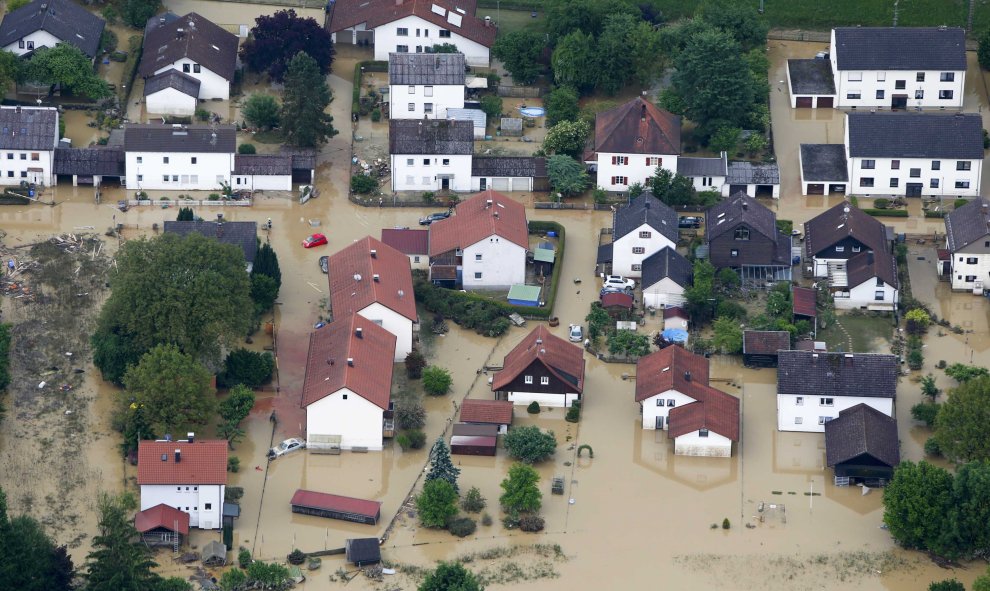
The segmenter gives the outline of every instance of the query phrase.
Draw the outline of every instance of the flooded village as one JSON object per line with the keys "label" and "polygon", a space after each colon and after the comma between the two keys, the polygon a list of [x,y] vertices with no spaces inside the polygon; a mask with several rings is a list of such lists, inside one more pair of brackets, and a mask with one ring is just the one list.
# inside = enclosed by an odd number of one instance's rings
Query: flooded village
{"label": "flooded village", "polygon": [[[912,407],[926,400],[920,378],[931,374],[944,399],[959,384],[943,370],[954,363],[990,368],[990,300],[971,284],[953,290],[944,214],[969,206],[976,217],[990,181],[982,176],[983,147],[970,182],[938,195],[926,167],[924,196],[901,199],[906,216],[882,212],[905,188],[883,178],[874,198],[850,167],[848,107],[794,107],[789,59],[830,63],[828,33],[810,36],[820,41],[766,40],[770,147],[764,159],[698,147],[692,125],[656,106],[662,85],[583,96],[580,106],[591,112],[589,151],[576,157],[595,183],[567,199],[554,194],[545,167],[549,101],[531,85],[513,84],[507,66],[488,54],[498,17],[517,31],[544,13],[477,7],[472,15],[444,0],[406,17],[442,42],[463,24],[479,29],[456,39],[461,54],[416,52],[410,28],[389,38],[380,22],[377,47],[351,1],[337,0],[337,16],[312,3],[292,8],[335,34],[329,108],[337,134],[311,151],[285,152],[281,136],[245,123],[244,103],[254,93],[284,94],[265,74],[241,70],[226,99],[165,94],[168,109],[188,99],[209,121],[161,125],[171,115],[149,111],[157,66],[138,76],[114,124],[97,124],[97,109],[66,109],[61,97],[40,97],[37,108],[57,107],[70,147],[120,152],[115,169],[57,168],[56,184],[32,181],[32,200],[0,206],[0,260],[14,262],[0,282],[0,319],[15,326],[0,435],[0,482],[10,515],[32,514],[81,571],[99,530],[99,493],[131,493],[141,502],[132,514],[159,511],[158,533],[183,533],[153,550],[158,572],[212,590],[245,548],[255,560],[284,564],[295,549],[306,554],[295,589],[416,589],[438,562],[461,562],[488,589],[684,588],[701,584],[726,589],[827,589],[846,584],[868,591],[909,591],[952,577],[969,587],[987,571],[985,559],[942,561],[897,545],[884,521],[884,482],[847,482],[828,461],[826,424],[847,408],[842,398],[809,408],[825,388],[855,388],[843,395],[896,433],[892,463],[924,460],[953,471],[951,461],[925,452],[933,429],[912,418]],[[216,419],[126,455],[114,416],[125,390],[100,376],[90,339],[120,271],[116,257],[129,242],[162,237],[185,205],[206,222],[254,222],[257,240],[275,250],[282,276],[276,304],[236,346],[275,357],[272,380],[258,387],[240,439],[227,448]],[[729,296],[749,313],[746,330],[776,289],[809,319],[807,334],[783,337],[795,366],[773,347],[762,348],[770,363],[718,350],[710,321],[685,315],[687,282],[672,290],[648,291],[646,258],[666,246],[668,259],[659,278],[676,278],[673,266],[700,258],[741,272],[744,283]],[[542,498],[540,532],[505,526],[499,500],[514,461],[503,443],[510,432],[529,427],[554,433],[556,452],[534,465]],[[440,437],[452,448],[461,498],[474,486],[488,502],[468,536],[423,526],[417,501],[431,466],[431,445]],[[680,159],[673,171],[718,194],[717,204],[674,210],[653,196],[629,196],[636,168],[652,177],[662,158],[621,168],[628,153]],[[648,337],[648,355],[625,355],[591,332],[590,312],[619,289],[601,291],[607,273],[636,279],[628,307],[605,322]],[[427,308],[422,294],[431,289],[498,300],[507,328],[487,337]],[[166,0],[163,8],[183,18],[191,12],[244,43],[256,19],[284,6],[199,0]],[[972,115],[979,130],[989,127],[990,91],[975,51],[961,48],[958,105],[944,110]],[[739,246],[717,246],[722,217],[775,239],[767,263],[734,265]],[[412,397],[423,404],[425,445],[408,448],[378,427],[393,416],[391,403]],[[856,225],[866,270],[820,255],[843,242],[823,242],[817,225]],[[938,319],[922,338],[920,368],[907,364],[904,293]],[[407,377],[405,343],[452,377],[448,394],[428,396],[422,380]],[[177,484],[241,491],[235,518],[227,498],[190,509],[163,491]],[[159,171],[148,155],[188,154],[198,132],[205,143],[199,158],[221,156],[198,187],[193,163]],[[496,400],[511,408],[508,429],[465,429],[465,405]],[[517,356],[548,357],[543,385],[567,383],[563,395],[508,380]],[[149,473],[161,466],[180,471],[212,444],[213,480],[173,482]],[[834,178],[816,178],[804,145],[844,145],[841,169]],[[349,540],[370,540],[381,564],[362,568],[343,551]],[[430,67],[396,83],[395,55],[428,56]],[[143,126],[165,129],[172,152],[134,138]],[[97,74],[120,86],[126,63],[97,58]],[[751,161],[777,178],[728,180]],[[807,422],[781,410],[807,388]],[[224,538],[222,524],[233,524],[224,560],[202,561]],[[270,448],[297,437],[310,447],[270,458]],[[498,116],[485,118],[484,98],[505,89]],[[249,169],[243,156],[271,157],[279,170]],[[302,499],[334,494],[338,506],[315,510]],[[659,137],[671,151],[620,148]],[[371,172],[375,190],[356,193],[352,177]],[[122,50],[140,30],[112,24]],[[868,302],[856,302],[855,273],[868,278]],[[194,73],[175,71],[165,90],[182,89]],[[241,178],[246,199],[216,199]],[[791,285],[811,293],[811,308],[801,311]],[[941,164],[948,180],[963,156],[948,155]],[[906,251],[890,269],[877,270],[877,261]],[[827,357],[843,370],[815,377]],[[459,96],[442,105],[442,84],[454,86]],[[818,182],[844,184],[842,191],[807,189]],[[458,65],[439,83],[442,57]],[[881,356],[883,375],[860,372]],[[349,393],[368,408],[341,407]],[[327,243],[310,248],[301,242],[319,234]],[[390,311],[355,306],[365,297]],[[428,146],[423,132],[447,135]],[[546,267],[534,253],[555,252]],[[972,139],[954,131],[953,144]],[[579,420],[568,411],[579,398]],[[26,110],[36,100],[18,95]],[[257,154],[234,151],[248,143]]]}

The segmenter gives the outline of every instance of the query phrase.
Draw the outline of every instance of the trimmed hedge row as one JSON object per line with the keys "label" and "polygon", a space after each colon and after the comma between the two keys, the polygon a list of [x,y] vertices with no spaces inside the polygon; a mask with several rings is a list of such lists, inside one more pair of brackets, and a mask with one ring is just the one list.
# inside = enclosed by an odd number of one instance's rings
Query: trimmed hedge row
{"label": "trimmed hedge row", "polygon": [[362,76],[362,71],[375,72],[388,72],[388,61],[379,61],[370,60],[355,63],[353,82],[352,99],[352,115],[360,112],[360,100]]}
{"label": "trimmed hedge row", "polygon": [[908,210],[884,209],[874,209],[868,208],[866,209],[862,209],[863,212],[874,217],[901,217],[905,218],[910,216]]}
{"label": "trimmed hedge row", "polygon": [[945,218],[945,211],[931,211],[927,210],[923,212],[925,218]]}

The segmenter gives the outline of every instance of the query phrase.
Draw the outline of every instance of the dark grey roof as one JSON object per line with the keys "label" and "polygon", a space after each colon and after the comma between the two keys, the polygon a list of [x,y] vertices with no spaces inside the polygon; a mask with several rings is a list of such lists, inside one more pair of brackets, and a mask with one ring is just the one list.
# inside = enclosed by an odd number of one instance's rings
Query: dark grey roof
{"label": "dark grey roof", "polygon": [[779,166],[775,163],[754,163],[743,161],[728,162],[726,183],[731,184],[746,184],[773,185],[780,184]]}
{"label": "dark grey roof", "polygon": [[173,68],[159,74],[151,77],[146,80],[144,90],[145,97],[168,88],[172,88],[194,98],[198,98],[201,84],[199,80],[183,73],[178,70]]}
{"label": "dark grey roof", "polygon": [[755,199],[742,192],[738,192],[732,196],[721,201],[708,209],[706,216],[706,242],[710,243],[713,239],[743,223],[768,238],[776,242],[779,234],[776,224],[776,215],[768,208]]}
{"label": "dark grey roof", "polygon": [[881,158],[934,158],[982,160],[984,156],[981,115],[977,113],[937,114],[928,113],[849,113],[847,121],[850,157]]}
{"label": "dark grey roof", "polygon": [[807,182],[848,182],[848,168],[844,144],[800,144],[800,152],[803,180]]}
{"label": "dark grey roof", "polygon": [[390,154],[470,155],[473,151],[473,122],[464,120],[453,121],[439,120],[391,119],[389,133]]}
{"label": "dark grey roof", "polygon": [[963,206],[951,212],[944,218],[946,229],[948,248],[950,252],[955,252],[978,240],[983,240],[990,232],[990,201],[979,196]]}
{"label": "dark grey roof", "polygon": [[5,107],[0,107],[0,149],[11,150],[53,150],[56,146],[58,130],[57,117],[57,109],[49,107],[40,108],[34,107]]}
{"label": "dark grey roof", "polygon": [[287,155],[253,154],[249,155],[235,154],[234,175],[291,175],[292,170],[291,163],[292,157]]}
{"label": "dark grey roof", "polygon": [[211,221],[164,221],[164,232],[173,233],[183,236],[193,233],[197,233],[209,238],[214,238],[224,244],[230,244],[241,248],[246,262],[250,264],[254,261],[258,246],[257,233],[257,224],[253,221],[226,221],[222,223]]}
{"label": "dark grey roof", "polygon": [[107,147],[111,147],[123,149],[124,141],[125,134],[123,129],[118,128],[110,130],[109,135],[108,141],[106,145]]}
{"label": "dark grey roof", "polygon": [[78,48],[89,57],[94,57],[99,49],[100,38],[105,26],[105,21],[70,0],[35,0],[6,15],[0,25],[0,46],[6,46],[19,40],[36,31],[43,30],[57,38]]}
{"label": "dark grey roof", "polygon": [[312,170],[316,168],[317,150],[313,148],[302,148],[283,145],[279,147],[279,154],[291,156],[291,166],[293,170]]}
{"label": "dark grey roof", "polygon": [[234,127],[229,125],[222,125],[213,130],[209,125],[168,126],[157,124],[129,124],[125,127],[124,140],[124,149],[128,152],[185,152],[208,153],[234,153],[236,146],[236,133]]}
{"label": "dark grey roof", "polygon": [[390,85],[465,85],[465,59],[463,53],[390,53],[388,61],[389,81]]}
{"label": "dark grey roof", "polygon": [[376,563],[381,560],[380,546],[378,538],[367,538],[347,539],[345,543],[346,558],[348,562],[360,565]]}
{"label": "dark grey roof", "polygon": [[716,158],[709,158],[687,157],[682,156],[677,159],[677,174],[689,177],[702,177],[706,176],[717,177],[724,177],[727,173],[727,165],[725,156]]}
{"label": "dark grey roof", "polygon": [[792,95],[832,95],[836,93],[833,74],[830,60],[822,59],[788,59],[787,63]]}
{"label": "dark grey roof", "polygon": [[123,150],[101,147],[99,148],[56,148],[54,156],[54,173],[61,175],[77,175],[88,176],[92,175],[109,176],[125,176],[125,156]]}
{"label": "dark grey roof", "polygon": [[474,156],[472,160],[472,167],[471,176],[478,177],[530,177],[539,178],[547,176],[545,158],[537,157],[495,156]]}
{"label": "dark grey roof", "polygon": [[891,249],[885,225],[845,201],[829,209],[805,223],[805,247],[806,257],[810,259],[838,242],[850,237],[858,241],[868,248],[862,252],[850,258],[847,262],[847,272],[851,287],[855,286],[870,278],[879,277],[892,286],[897,287],[898,283],[896,268],[896,260]]}
{"label": "dark grey roof", "polygon": [[600,264],[613,262],[613,243],[608,244],[600,245],[597,250],[597,254],[596,263]]}
{"label": "dark grey roof", "polygon": [[151,28],[144,40],[142,56],[139,71],[142,77],[148,78],[157,71],[183,58],[188,58],[229,81],[233,80],[237,60],[238,42],[237,36],[223,29],[204,17],[193,12],[174,20],[159,24]]}
{"label": "dark grey roof", "polygon": [[693,272],[693,266],[686,258],[670,247],[666,247],[643,260],[641,285],[645,289],[668,277],[674,281],[678,286],[686,287],[690,285]]}
{"label": "dark grey roof", "polygon": [[826,465],[831,467],[853,459],[863,454],[867,454],[891,467],[896,466],[899,462],[899,441],[895,419],[865,404],[861,403],[841,411],[838,417],[825,423]]}
{"label": "dark grey roof", "polygon": [[675,211],[655,197],[651,192],[647,191],[632,200],[629,205],[618,209],[613,215],[613,242],[635,230],[645,223],[673,242],[677,242],[679,238],[678,217]]}
{"label": "dark grey roof", "polygon": [[782,394],[815,397],[823,396],[828,397],[841,396],[894,398],[896,394],[898,367],[897,357],[889,354],[836,353],[789,350],[780,352],[778,356],[778,394]]}
{"label": "dark grey roof", "polygon": [[838,70],[928,70],[963,71],[967,69],[965,50],[965,33],[962,28],[934,27],[920,28],[898,27],[843,27],[834,29],[835,44],[833,48]]}
{"label": "dark grey roof", "polygon": [[159,26],[163,26],[176,20],[181,17],[170,11],[166,11],[168,12],[150,17],[146,22],[144,33],[146,37],[155,29]]}

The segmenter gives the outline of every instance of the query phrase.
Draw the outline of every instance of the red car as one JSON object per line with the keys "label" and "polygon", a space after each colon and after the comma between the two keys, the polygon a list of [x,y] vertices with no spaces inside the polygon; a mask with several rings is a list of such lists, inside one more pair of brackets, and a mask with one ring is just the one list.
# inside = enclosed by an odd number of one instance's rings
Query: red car
{"label": "red car", "polygon": [[302,243],[303,247],[308,249],[314,247],[328,244],[328,241],[325,235],[318,233],[312,235],[305,239]]}

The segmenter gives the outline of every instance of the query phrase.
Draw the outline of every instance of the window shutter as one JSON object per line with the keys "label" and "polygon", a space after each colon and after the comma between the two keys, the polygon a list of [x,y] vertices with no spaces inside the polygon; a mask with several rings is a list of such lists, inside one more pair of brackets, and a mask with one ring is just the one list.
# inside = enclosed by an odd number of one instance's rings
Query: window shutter
{"label": "window shutter", "polygon": [[616,165],[617,163],[617,158],[616,156],[612,156],[611,159],[611,163],[612,165]]}

